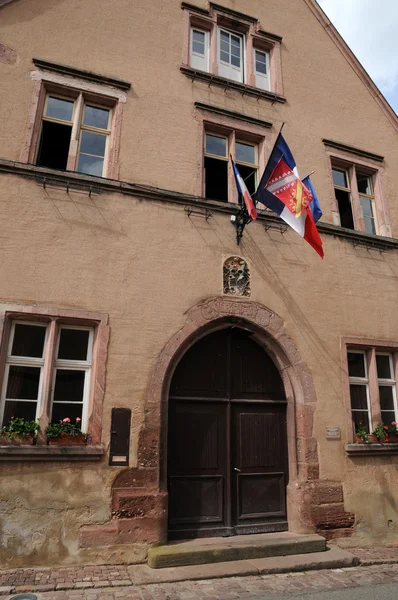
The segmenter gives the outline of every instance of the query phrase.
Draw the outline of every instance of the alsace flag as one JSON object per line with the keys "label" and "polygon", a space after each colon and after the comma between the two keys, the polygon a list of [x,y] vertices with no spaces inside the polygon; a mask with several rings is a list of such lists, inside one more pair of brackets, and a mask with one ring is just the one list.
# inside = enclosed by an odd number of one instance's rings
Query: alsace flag
{"label": "alsace flag", "polygon": [[[291,173],[298,180],[298,173],[295,161],[289,147],[280,132],[262,177],[256,193],[256,200],[272,210],[277,214],[291,227],[312,246],[322,259],[324,255],[321,238],[315,224],[310,208],[306,205],[297,218],[288,206],[288,205],[274,193],[269,190],[270,180],[271,176],[279,161],[283,158],[283,163],[289,167]],[[306,187],[307,193],[310,193]]]}
{"label": "alsace flag", "polygon": [[253,200],[249,192],[243,179],[240,174],[236,165],[231,156],[231,160],[234,172],[236,182],[238,190],[242,196],[246,206],[248,214],[252,220],[256,220],[257,216],[257,211]]}
{"label": "alsace flag", "polygon": [[283,202],[297,219],[312,201],[312,196],[308,189],[304,186],[300,180],[281,158],[272,172],[266,185],[266,189]]}

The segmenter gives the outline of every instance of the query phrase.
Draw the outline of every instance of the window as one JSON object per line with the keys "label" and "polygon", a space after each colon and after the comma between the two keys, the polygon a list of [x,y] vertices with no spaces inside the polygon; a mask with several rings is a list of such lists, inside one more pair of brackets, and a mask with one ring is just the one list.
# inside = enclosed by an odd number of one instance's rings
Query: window
{"label": "window", "polygon": [[[205,131],[204,154],[204,175],[205,197],[209,199],[217,200],[226,202],[231,201],[236,193],[236,184],[233,176],[229,177],[229,157],[232,156],[247,187],[250,194],[254,194],[257,188],[259,148],[257,144],[241,139],[241,134],[232,130],[224,134]],[[237,201],[242,202],[241,197]]]}
{"label": "window", "polygon": [[394,376],[393,361],[393,354],[376,353],[376,359],[378,383],[379,395],[380,401],[381,417],[383,422],[388,424],[395,420],[396,422],[398,419],[398,413],[396,389],[396,381]]}
{"label": "window", "polygon": [[[91,103],[85,100],[81,93],[78,98],[70,98],[53,94],[47,94],[42,119],[41,132],[36,161],[36,165],[57,169],[63,169],[72,168],[79,172],[97,176],[105,176],[106,170],[105,161],[109,138],[112,113],[111,109]],[[78,150],[76,159],[73,165],[69,164],[71,143],[74,138],[78,141]]]}
{"label": "window", "polygon": [[398,362],[398,347],[390,352],[381,347],[376,346],[364,349],[349,347],[347,353],[348,373],[352,422],[355,429],[361,421],[370,434],[378,423],[389,425],[394,421],[398,421],[398,411],[395,366]]}
{"label": "window", "polygon": [[271,91],[270,74],[270,65],[269,67],[270,59],[269,52],[254,49],[254,65],[255,81],[256,87],[266,90]]}
{"label": "window", "polygon": [[[6,425],[12,417],[20,417],[37,420],[45,412],[49,420],[55,423],[66,417],[75,420],[78,416],[82,421],[82,429],[86,431],[88,419],[88,399],[90,386],[93,351],[94,327],[87,326],[64,324],[54,320],[49,322],[13,320],[11,324],[4,375],[0,408],[1,424]],[[48,388],[52,390],[50,396],[44,391],[46,376],[52,383]]]}
{"label": "window", "polygon": [[351,201],[351,193],[348,182],[348,173],[344,170],[333,168],[332,171],[335,194],[336,199],[338,204],[338,208],[340,216],[340,222],[341,226],[350,229],[354,229],[354,222]]}
{"label": "window", "polygon": [[195,28],[191,28],[190,53],[190,63],[193,68],[198,69],[205,71],[209,71],[209,32]]}
{"label": "window", "polygon": [[334,191],[339,213],[341,226],[350,229],[362,231],[375,235],[377,231],[375,200],[373,184],[374,175],[364,172],[356,165],[350,165],[346,167],[338,165],[332,165],[332,175],[334,187]]}
{"label": "window", "polygon": [[220,28],[218,28],[218,71],[219,75],[236,81],[243,82],[244,75],[243,64],[243,36],[231,32]]}
{"label": "window", "polygon": [[[210,10],[197,10],[194,6],[183,3],[187,32],[183,63],[182,68],[186,75],[208,80],[204,73],[211,75],[211,82],[216,85],[226,85],[218,77],[238,83],[250,88],[251,95],[269,98],[262,92],[272,92],[274,100],[284,102],[281,67],[281,37],[264,31],[256,18],[227,8],[210,4]],[[193,74],[191,70],[204,72]]]}
{"label": "window", "polygon": [[252,195],[256,192],[257,186],[257,178],[258,166],[257,151],[258,149],[256,145],[238,141],[237,140],[235,145],[236,157],[236,162],[239,172],[246,184],[248,191]]}
{"label": "window", "polygon": [[204,165],[205,173],[205,194],[206,198],[219,200],[227,202],[228,198],[228,138],[206,132],[205,137]]}
{"label": "window", "polygon": [[348,366],[350,389],[352,419],[355,426],[358,426],[360,422],[364,423],[369,433],[372,428],[372,423],[369,396],[369,384],[365,352],[359,352],[350,351],[348,354]]}
{"label": "window", "polygon": [[372,177],[356,172],[357,185],[362,213],[365,225],[365,230],[369,233],[376,234],[374,203],[374,198],[372,182]]}

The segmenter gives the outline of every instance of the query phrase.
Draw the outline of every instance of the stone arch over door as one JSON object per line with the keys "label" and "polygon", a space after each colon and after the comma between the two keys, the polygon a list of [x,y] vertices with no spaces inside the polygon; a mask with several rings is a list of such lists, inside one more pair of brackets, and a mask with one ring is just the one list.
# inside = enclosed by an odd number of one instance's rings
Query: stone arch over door
{"label": "stone arch over door", "polygon": [[187,311],[184,325],[169,341],[162,350],[154,367],[146,398],[144,423],[139,436],[137,467],[125,469],[115,478],[112,488],[112,520],[106,525],[81,528],[80,545],[85,546],[137,543],[135,542],[160,543],[167,541],[167,424],[169,387],[175,368],[184,354],[196,341],[210,333],[234,324],[251,332],[253,337],[265,350],[275,363],[282,377],[288,402],[287,416],[289,467],[289,484],[287,490],[287,502],[289,529],[296,532],[334,531],[336,527],[343,533],[351,532],[354,517],[344,512],[341,482],[320,481],[317,441],[313,436],[316,396],[311,374],[295,346],[285,331],[283,320],[275,313],[259,303],[221,297],[214,297],[201,302]]}

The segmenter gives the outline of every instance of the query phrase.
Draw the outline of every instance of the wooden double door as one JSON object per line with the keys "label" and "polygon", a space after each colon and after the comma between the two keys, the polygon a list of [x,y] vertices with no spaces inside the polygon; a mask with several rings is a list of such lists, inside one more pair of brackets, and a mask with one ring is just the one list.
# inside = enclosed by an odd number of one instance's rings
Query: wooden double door
{"label": "wooden double door", "polygon": [[171,383],[169,405],[168,453],[169,539],[183,539],[195,537],[224,536],[248,533],[287,530],[286,501],[287,467],[286,404],[285,392],[279,372],[268,355],[251,337],[249,333],[238,328],[228,328],[211,334],[197,342],[184,356],[177,367]]}

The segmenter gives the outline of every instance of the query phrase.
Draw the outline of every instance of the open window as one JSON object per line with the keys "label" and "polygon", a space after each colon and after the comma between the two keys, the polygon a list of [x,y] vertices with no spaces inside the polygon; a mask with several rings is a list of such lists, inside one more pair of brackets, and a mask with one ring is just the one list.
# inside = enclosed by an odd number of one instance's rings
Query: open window
{"label": "open window", "polygon": [[[75,170],[82,173],[98,176],[106,176],[106,159],[111,129],[112,109],[108,107],[91,102],[81,94],[76,98],[67,97],[49,93],[46,97],[42,119],[40,136],[37,153],[36,164],[45,167],[64,170]],[[76,157],[71,156],[71,143],[74,139],[77,143],[78,151]]]}
{"label": "open window", "polygon": [[228,137],[205,132],[204,162],[205,176],[205,198],[228,202]]}
{"label": "open window", "polygon": [[333,167],[332,172],[335,194],[338,206],[340,217],[340,222],[341,226],[350,229],[355,229],[354,222],[351,198],[351,192],[349,184],[349,179],[347,171],[342,169],[334,168]]}

